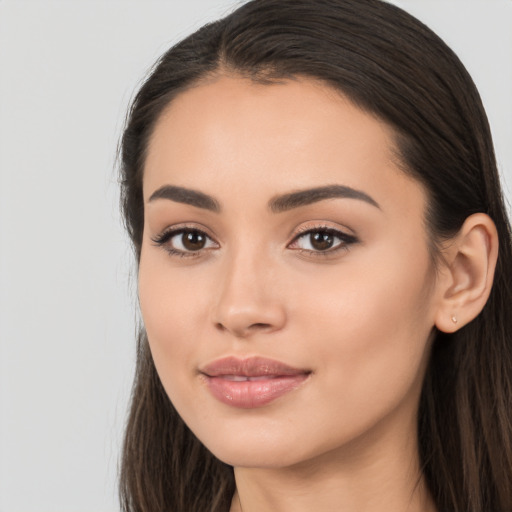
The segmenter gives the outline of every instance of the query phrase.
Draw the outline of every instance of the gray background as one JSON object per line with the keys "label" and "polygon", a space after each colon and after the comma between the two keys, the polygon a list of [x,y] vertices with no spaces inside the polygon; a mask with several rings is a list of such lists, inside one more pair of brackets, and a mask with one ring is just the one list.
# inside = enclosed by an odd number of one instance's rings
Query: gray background
{"label": "gray background", "polygon": [[[102,512],[118,510],[115,483],[120,442],[133,368],[136,303],[131,254],[119,220],[117,180],[114,168],[116,147],[128,101],[150,64],[170,45],[200,25],[229,11],[236,0],[138,1],[0,1],[0,512]],[[451,45],[465,63],[479,87],[491,121],[501,170],[506,180],[509,199],[512,183],[512,0],[405,0],[396,2],[427,23]]]}

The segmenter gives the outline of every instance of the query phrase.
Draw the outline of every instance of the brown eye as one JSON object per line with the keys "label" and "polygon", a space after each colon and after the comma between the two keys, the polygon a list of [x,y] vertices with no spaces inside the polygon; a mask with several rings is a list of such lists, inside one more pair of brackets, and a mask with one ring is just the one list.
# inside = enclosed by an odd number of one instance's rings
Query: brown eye
{"label": "brown eye", "polygon": [[322,251],[330,249],[334,244],[336,237],[331,233],[324,231],[317,231],[309,234],[311,247],[317,250]]}
{"label": "brown eye", "polygon": [[331,254],[335,253],[338,249],[348,249],[348,247],[358,241],[356,237],[331,228],[319,228],[309,230],[296,237],[289,247],[293,249],[297,249],[314,254],[315,253],[320,254],[322,253]]}
{"label": "brown eye", "polygon": [[200,250],[204,248],[206,244],[207,238],[204,234],[198,231],[188,231],[181,234],[181,242],[184,248],[189,251],[196,251]]}
{"label": "brown eye", "polygon": [[199,254],[204,250],[216,248],[220,246],[205,233],[197,229],[182,228],[168,231],[152,239],[155,245],[163,247],[169,254],[179,256],[191,256],[195,253]]}

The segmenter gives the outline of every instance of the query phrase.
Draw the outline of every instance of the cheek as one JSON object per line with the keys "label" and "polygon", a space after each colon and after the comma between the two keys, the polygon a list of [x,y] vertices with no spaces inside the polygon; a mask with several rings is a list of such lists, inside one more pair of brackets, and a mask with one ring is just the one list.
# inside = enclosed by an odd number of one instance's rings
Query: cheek
{"label": "cheek", "polygon": [[150,255],[146,256],[142,253],[139,269],[139,299],[141,311],[155,365],[165,387],[169,393],[174,386],[173,382],[180,378],[184,368],[192,368],[196,362],[194,355],[198,349],[198,341],[201,337],[200,333],[203,327],[206,294],[204,292],[204,282],[188,269],[173,272],[165,257]]}
{"label": "cheek", "polygon": [[379,253],[380,258],[351,258],[350,265],[341,264],[335,273],[301,281],[301,289],[296,291],[296,316],[302,319],[300,329],[306,339],[310,341],[312,356],[318,366],[318,374],[324,376],[326,385],[333,394],[337,393],[351,410],[366,408],[375,412],[392,407],[414,386],[420,384],[427,355],[429,334],[432,328],[429,287],[430,277],[428,256],[417,252],[397,254],[393,251]]}

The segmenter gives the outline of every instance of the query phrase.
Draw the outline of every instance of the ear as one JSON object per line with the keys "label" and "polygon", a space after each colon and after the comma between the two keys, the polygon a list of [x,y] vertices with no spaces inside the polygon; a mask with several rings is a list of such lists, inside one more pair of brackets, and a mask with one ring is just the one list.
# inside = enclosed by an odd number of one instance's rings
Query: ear
{"label": "ear", "polygon": [[458,234],[448,242],[443,254],[444,258],[443,266],[439,278],[439,300],[435,318],[435,325],[441,331],[448,333],[454,332],[474,319],[482,310],[486,303],[491,291],[498,253],[498,236],[494,222],[487,214],[478,213],[470,216],[466,219]]}

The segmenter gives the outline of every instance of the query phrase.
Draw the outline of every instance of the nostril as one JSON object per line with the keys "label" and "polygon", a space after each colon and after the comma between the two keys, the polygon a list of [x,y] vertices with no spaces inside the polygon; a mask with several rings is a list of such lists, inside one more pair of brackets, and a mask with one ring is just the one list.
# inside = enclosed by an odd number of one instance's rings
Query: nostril
{"label": "nostril", "polygon": [[262,323],[260,322],[251,324],[244,326],[234,326],[229,327],[218,321],[215,325],[216,329],[222,332],[226,331],[230,331],[234,333],[238,336],[244,337],[255,331],[262,331],[271,329],[272,325],[268,323]]}
{"label": "nostril", "polygon": [[249,329],[265,329],[270,327],[270,324],[266,323],[255,323],[251,325],[250,324]]}
{"label": "nostril", "polygon": [[[246,328],[251,329],[265,329],[270,327],[270,324],[266,323],[255,323],[250,325]],[[222,323],[218,322],[217,324],[216,322],[216,328],[220,330],[226,330],[227,328]]]}
{"label": "nostril", "polygon": [[270,333],[281,329],[285,323],[285,314],[279,304],[275,305],[266,303],[250,304],[231,304],[226,300],[212,311],[212,327],[219,333],[230,333],[240,338],[248,337],[255,335]]}

